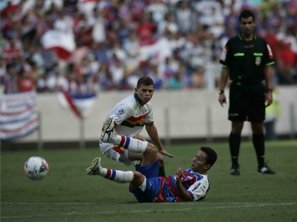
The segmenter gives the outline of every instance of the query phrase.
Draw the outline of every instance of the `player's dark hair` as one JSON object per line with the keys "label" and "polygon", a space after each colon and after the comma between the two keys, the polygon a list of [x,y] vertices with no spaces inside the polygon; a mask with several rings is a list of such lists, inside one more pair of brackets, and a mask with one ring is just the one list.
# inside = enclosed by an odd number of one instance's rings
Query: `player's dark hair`
{"label": "player's dark hair", "polygon": [[246,19],[247,18],[252,17],[254,22],[255,20],[255,15],[252,11],[248,10],[244,10],[240,13],[239,17],[239,21],[241,21],[242,18]]}
{"label": "player's dark hair", "polygon": [[139,79],[137,83],[137,88],[138,88],[142,85],[148,86],[149,85],[154,85],[154,84],[153,80],[149,77],[148,76],[144,76],[140,78]]}
{"label": "player's dark hair", "polygon": [[203,146],[199,149],[202,151],[206,153],[207,155],[207,159],[206,164],[209,164],[211,166],[216,162],[217,158],[217,154],[215,150],[209,147]]}

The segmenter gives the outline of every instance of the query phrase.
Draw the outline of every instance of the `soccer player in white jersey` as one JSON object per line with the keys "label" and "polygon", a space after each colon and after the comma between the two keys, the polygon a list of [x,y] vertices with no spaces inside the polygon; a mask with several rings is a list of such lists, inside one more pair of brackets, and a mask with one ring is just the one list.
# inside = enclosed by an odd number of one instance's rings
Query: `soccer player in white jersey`
{"label": "soccer player in white jersey", "polygon": [[93,160],[90,167],[86,169],[88,175],[99,175],[110,180],[121,183],[130,183],[129,190],[139,202],[169,202],[192,201],[198,201],[204,199],[210,187],[207,174],[209,170],[216,161],[217,159],[217,153],[211,147],[201,147],[193,158],[190,168],[186,169],[182,169],[180,168],[176,174],[164,177],[158,177],[158,167],[159,163],[158,158],[157,151],[144,155],[142,163],[138,166],[136,166],[136,171],[121,171],[102,167],[100,157]]}
{"label": "soccer player in white jersey", "polygon": [[[129,165],[136,160],[142,160],[143,154],[153,152],[155,148],[162,154],[169,157],[173,157],[173,155],[165,150],[160,140],[157,129],[153,120],[153,115],[152,106],[150,102],[154,92],[154,83],[152,79],[146,76],[140,78],[137,83],[134,94],[125,98],[115,105],[111,111],[107,116],[102,128],[102,134],[99,143],[100,151],[106,156],[112,159]],[[139,134],[144,127],[153,143],[149,143],[142,138]],[[165,175],[163,155],[158,155],[159,157],[160,176]],[[110,125],[113,131],[114,130],[116,135],[114,141],[109,137],[107,132]]]}

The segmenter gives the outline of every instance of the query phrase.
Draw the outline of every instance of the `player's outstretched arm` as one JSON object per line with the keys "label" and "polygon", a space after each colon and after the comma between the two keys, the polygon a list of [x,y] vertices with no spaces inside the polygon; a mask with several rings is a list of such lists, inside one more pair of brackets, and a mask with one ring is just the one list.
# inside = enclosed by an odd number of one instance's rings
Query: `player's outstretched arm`
{"label": "player's outstretched arm", "polygon": [[146,130],[151,139],[153,143],[158,149],[160,153],[168,157],[172,158],[173,156],[172,154],[165,150],[160,140],[157,129],[153,122],[149,124],[146,124]]}
{"label": "player's outstretched arm", "polygon": [[170,153],[163,148],[163,149],[159,151],[160,153],[166,156],[171,158],[174,157],[173,154]]}

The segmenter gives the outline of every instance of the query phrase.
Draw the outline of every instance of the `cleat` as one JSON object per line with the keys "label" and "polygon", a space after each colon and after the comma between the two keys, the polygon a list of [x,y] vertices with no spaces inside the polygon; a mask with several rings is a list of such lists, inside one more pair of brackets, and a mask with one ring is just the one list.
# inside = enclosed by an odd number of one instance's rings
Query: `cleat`
{"label": "cleat", "polygon": [[101,142],[113,142],[113,139],[115,135],[114,130],[114,119],[111,117],[110,117],[106,120],[105,121],[103,125],[101,134],[100,139]]}
{"label": "cleat", "polygon": [[258,168],[258,172],[262,174],[274,175],[275,173],[276,172],[271,169],[266,165],[263,166]]}
{"label": "cleat", "polygon": [[100,175],[101,162],[101,158],[99,157],[98,157],[94,159],[91,163],[90,168],[89,166],[86,170],[86,173],[89,175]]}
{"label": "cleat", "polygon": [[230,168],[230,173],[231,175],[236,176],[240,175],[240,172],[239,165],[232,165],[231,170]]}

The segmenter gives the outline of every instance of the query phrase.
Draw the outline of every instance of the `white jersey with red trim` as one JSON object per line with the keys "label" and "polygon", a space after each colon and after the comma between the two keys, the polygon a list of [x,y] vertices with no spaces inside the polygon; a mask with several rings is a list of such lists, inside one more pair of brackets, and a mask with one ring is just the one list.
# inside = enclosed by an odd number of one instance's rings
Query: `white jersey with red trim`
{"label": "white jersey with red trim", "polygon": [[136,99],[134,95],[131,95],[122,100],[114,106],[110,113],[109,112],[108,116],[113,116],[115,120],[116,125],[115,129],[119,134],[132,137],[138,135],[142,130],[145,124],[145,123],[149,123],[153,122],[153,116],[152,107],[150,102],[147,103],[142,106]]}

